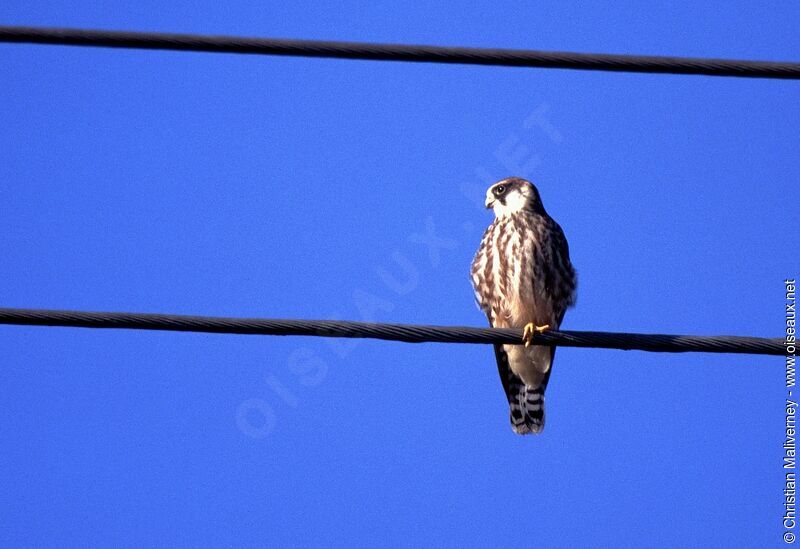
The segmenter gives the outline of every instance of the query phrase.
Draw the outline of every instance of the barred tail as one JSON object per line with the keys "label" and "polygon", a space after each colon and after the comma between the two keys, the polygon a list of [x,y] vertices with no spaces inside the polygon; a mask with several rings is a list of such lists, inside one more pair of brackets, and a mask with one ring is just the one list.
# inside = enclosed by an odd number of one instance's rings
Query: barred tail
{"label": "barred tail", "polygon": [[544,404],[544,385],[532,386],[528,386],[521,383],[514,386],[515,394],[509,394],[510,414],[510,419],[514,432],[521,435],[530,434],[538,434],[543,430],[545,421]]}

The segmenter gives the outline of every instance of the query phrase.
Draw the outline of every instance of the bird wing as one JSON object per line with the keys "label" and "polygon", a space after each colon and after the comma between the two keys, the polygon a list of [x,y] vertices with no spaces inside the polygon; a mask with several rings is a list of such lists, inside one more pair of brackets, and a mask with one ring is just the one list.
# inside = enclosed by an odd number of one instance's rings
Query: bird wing
{"label": "bird wing", "polygon": [[493,344],[499,374],[504,391],[510,402],[512,397],[512,396],[517,394],[513,386],[517,383],[521,382],[520,378],[511,371],[507,354],[504,349],[502,344]]}

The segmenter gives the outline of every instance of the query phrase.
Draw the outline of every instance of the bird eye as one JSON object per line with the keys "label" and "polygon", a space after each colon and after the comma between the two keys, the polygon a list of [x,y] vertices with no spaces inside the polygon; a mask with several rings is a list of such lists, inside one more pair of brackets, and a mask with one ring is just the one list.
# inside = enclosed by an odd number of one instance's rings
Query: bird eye
{"label": "bird eye", "polygon": [[494,192],[495,192],[496,195],[501,195],[505,192],[506,188],[505,186],[501,185],[496,187]]}

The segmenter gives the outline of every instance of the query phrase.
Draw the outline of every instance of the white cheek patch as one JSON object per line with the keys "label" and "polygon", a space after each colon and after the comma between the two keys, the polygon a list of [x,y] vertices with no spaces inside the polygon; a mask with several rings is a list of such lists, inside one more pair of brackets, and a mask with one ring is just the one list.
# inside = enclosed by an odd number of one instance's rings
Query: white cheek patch
{"label": "white cheek patch", "polygon": [[505,205],[499,199],[495,200],[493,208],[496,215],[500,217],[514,213],[524,209],[526,201],[526,198],[522,192],[516,190],[505,197]]}

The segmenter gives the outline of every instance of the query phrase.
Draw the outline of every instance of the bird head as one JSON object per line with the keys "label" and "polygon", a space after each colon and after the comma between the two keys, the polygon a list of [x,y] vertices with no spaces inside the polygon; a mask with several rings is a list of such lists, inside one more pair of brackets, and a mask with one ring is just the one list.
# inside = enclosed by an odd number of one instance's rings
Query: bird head
{"label": "bird head", "polygon": [[544,210],[537,188],[530,182],[522,178],[510,177],[502,180],[494,184],[487,190],[485,204],[487,209],[493,209],[497,218],[526,210],[542,214]]}

